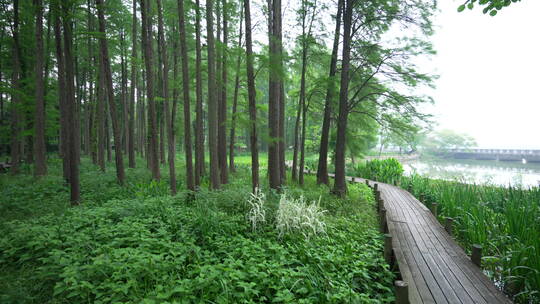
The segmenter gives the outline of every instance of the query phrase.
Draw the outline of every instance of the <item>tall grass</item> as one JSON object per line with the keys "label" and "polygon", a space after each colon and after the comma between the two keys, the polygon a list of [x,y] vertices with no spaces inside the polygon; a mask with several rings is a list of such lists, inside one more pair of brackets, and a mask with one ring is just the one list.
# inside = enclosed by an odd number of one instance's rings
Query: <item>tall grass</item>
{"label": "tall grass", "polygon": [[508,294],[514,297],[514,301],[518,303],[540,303],[540,188],[523,189],[512,187],[505,188],[496,186],[467,184],[452,181],[434,180],[416,175],[401,178],[401,186],[422,199],[423,203],[430,207],[432,203],[438,203],[440,207],[439,218],[450,217],[454,219],[456,233],[459,241],[468,252],[473,244],[482,244],[484,253],[483,266],[489,276]]}

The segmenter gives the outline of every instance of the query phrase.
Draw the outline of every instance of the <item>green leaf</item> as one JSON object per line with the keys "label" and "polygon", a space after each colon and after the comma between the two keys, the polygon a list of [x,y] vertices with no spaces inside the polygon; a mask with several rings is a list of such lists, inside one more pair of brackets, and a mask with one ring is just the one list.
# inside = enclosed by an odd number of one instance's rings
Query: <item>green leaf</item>
{"label": "green leaf", "polygon": [[465,5],[460,5],[458,8],[458,12],[460,12],[464,11],[465,7]]}

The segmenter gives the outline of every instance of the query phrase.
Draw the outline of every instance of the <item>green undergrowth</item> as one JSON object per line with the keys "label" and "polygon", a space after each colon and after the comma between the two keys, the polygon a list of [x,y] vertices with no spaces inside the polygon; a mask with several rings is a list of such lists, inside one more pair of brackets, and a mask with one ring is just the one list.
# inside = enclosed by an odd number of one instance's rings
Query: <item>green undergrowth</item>
{"label": "green undergrowth", "polygon": [[276,225],[281,195],[263,187],[265,218],[254,230],[248,218],[251,206],[248,202],[250,189],[249,171],[240,165],[230,184],[217,191],[202,190],[195,193],[184,191],[175,196],[169,196],[166,182],[151,182],[145,168],[128,171],[128,185],[123,188],[115,185],[113,169],[103,174],[84,160],[81,178],[84,204],[75,208],[67,206],[67,189],[62,184],[58,164],[51,164],[53,176],[36,181],[30,176],[2,177],[0,194],[9,199],[1,202],[0,227],[0,303],[388,303],[393,301],[392,283],[394,278],[383,258],[381,236],[378,232],[372,192],[364,185],[350,186],[348,198],[340,199],[328,194],[328,188],[316,186],[313,176],[306,177],[306,185],[302,188],[291,184],[284,190],[290,199],[304,197],[306,202],[320,201],[318,208],[324,211],[319,219],[324,221],[324,232],[308,236],[293,232],[280,235]]}

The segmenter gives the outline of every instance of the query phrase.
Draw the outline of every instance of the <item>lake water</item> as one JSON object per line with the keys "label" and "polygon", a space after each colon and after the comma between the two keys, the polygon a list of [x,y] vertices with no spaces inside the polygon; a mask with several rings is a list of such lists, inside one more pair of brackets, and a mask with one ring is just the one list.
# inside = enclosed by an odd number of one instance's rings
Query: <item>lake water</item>
{"label": "lake water", "polygon": [[540,163],[529,163],[525,164],[518,162],[509,162],[499,161],[439,159],[426,159],[422,158],[403,162],[406,176],[415,172],[423,176],[441,179],[453,180],[457,180],[468,183],[486,184],[521,186],[526,188],[540,185]]}

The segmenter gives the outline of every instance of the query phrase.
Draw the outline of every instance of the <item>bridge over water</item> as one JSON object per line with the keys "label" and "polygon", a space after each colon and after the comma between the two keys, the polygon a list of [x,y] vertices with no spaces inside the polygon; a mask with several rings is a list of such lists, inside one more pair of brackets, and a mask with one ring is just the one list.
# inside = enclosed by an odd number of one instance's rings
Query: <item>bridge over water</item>
{"label": "bridge over water", "polygon": [[540,162],[540,150],[511,149],[452,149],[448,150],[439,152],[439,155],[447,158],[462,159],[485,160],[510,161],[521,161],[525,160],[527,162]]}

